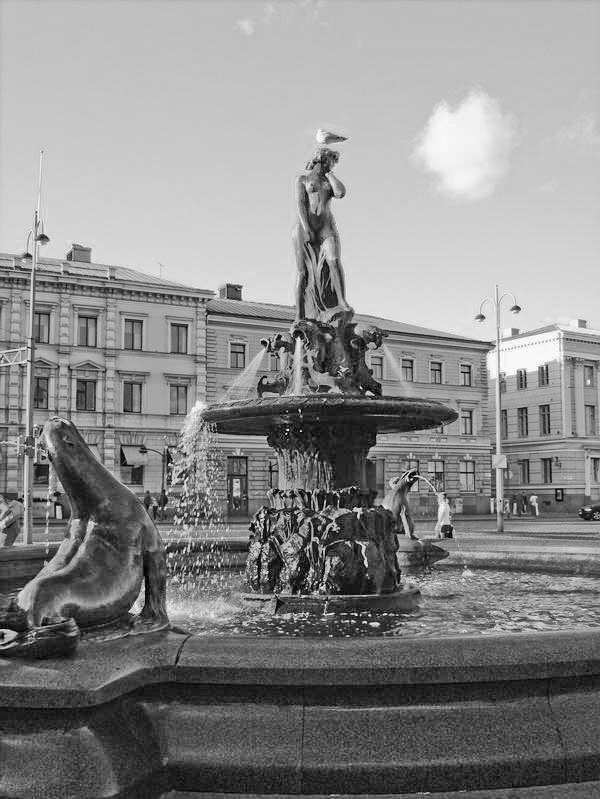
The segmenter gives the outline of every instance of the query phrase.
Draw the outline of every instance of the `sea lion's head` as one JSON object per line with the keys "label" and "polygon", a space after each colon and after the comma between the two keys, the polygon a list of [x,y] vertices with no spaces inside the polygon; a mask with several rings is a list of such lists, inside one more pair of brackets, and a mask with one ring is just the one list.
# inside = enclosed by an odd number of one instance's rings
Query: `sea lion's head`
{"label": "sea lion's head", "polygon": [[392,478],[389,482],[390,489],[398,489],[405,487],[410,488],[419,478],[419,472],[415,469],[409,469],[396,478]]}
{"label": "sea lion's head", "polygon": [[73,423],[68,420],[58,417],[52,417],[45,424],[40,435],[42,446],[46,449],[48,458],[58,473],[61,481],[70,475],[84,476],[89,470],[90,465],[98,462]]}

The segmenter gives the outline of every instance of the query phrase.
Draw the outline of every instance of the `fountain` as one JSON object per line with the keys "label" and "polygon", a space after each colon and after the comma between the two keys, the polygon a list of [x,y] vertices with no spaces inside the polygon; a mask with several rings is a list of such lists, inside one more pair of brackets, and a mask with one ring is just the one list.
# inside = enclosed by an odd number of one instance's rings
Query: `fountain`
{"label": "fountain", "polygon": [[[74,513],[68,534],[55,556],[10,609],[23,632],[19,654],[35,654],[60,614],[76,618],[61,639],[73,656],[36,661],[0,658],[0,795],[9,799],[198,799],[211,795],[278,796],[368,795],[473,799],[582,799],[600,795],[600,744],[596,733],[600,693],[600,630],[588,628],[514,634],[521,605],[529,601],[519,578],[494,577],[493,609],[498,621],[489,635],[464,634],[460,614],[450,619],[461,582],[449,579],[438,598],[433,636],[328,638],[192,634],[168,627],[164,599],[164,550],[140,502],[101,468],[70,423],[52,419],[44,432],[57,467],[63,468]],[[385,614],[384,604],[417,599],[399,585],[395,541],[402,521],[402,541],[417,548],[404,495],[416,473],[401,475],[381,508],[374,507],[365,457],[378,432],[423,429],[454,418],[454,412],[427,400],[383,397],[366,364],[365,351],[381,344],[382,331],[358,329],[346,300],[337,234],[328,211],[329,194],[341,198],[346,190],[329,169],[336,157],[326,152],[312,161],[298,188],[299,205],[297,318],[291,330],[270,338],[264,347],[280,353],[282,369],[275,379],[259,378],[257,399],[230,401],[203,411],[203,418],[222,432],[265,434],[278,454],[282,484],[253,520],[253,540],[246,568],[252,596],[276,605],[282,600],[337,611],[336,602]],[[595,550],[567,552],[544,541],[543,551],[524,553],[530,569],[577,569],[587,576],[584,588],[594,602],[593,576],[600,576],[600,558]],[[507,553],[504,539],[488,550],[469,553],[469,563],[523,561],[522,553]],[[126,622],[128,635],[79,638],[79,628],[90,622]],[[143,580],[147,608],[140,619],[127,618],[127,611]],[[191,524],[203,511],[192,501],[182,511]],[[564,586],[555,586],[547,602],[551,609]],[[77,578],[75,600],[69,592],[73,570]],[[421,624],[418,612],[411,614],[413,632]],[[203,474],[191,478],[202,488]]]}
{"label": "fountain", "polygon": [[346,300],[338,232],[329,206],[333,197],[343,198],[346,189],[332,170],[340,155],[327,147],[319,147],[308,165],[306,174],[297,180],[297,225],[294,239],[298,276],[295,319],[290,329],[261,340],[266,352],[277,354],[282,368],[274,378],[260,377],[256,398],[218,403],[202,412],[203,419],[221,434],[264,435],[278,457],[280,487],[269,492],[270,506],[260,509],[251,523],[251,542],[246,571],[249,592],[244,599],[253,604],[269,603],[274,611],[367,607],[410,609],[418,602],[418,590],[400,585],[397,536],[403,530],[409,539],[402,546],[404,558],[434,560],[434,548],[417,543],[412,529],[402,529],[400,509],[406,523],[408,508],[404,493],[419,476],[411,473],[408,483],[397,486],[395,495],[403,494],[404,502],[388,499],[387,505],[373,507],[374,492],[367,473],[367,454],[376,442],[377,432],[406,432],[434,427],[456,420],[457,412],[433,400],[384,396],[366,361],[367,350],[381,348],[386,333],[375,326],[361,327],[353,320],[354,312]]}

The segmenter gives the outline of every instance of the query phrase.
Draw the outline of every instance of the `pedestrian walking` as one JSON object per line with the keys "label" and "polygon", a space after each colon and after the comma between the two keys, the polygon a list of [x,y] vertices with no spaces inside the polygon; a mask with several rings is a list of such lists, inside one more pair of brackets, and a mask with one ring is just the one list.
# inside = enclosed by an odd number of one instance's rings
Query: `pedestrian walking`
{"label": "pedestrian walking", "polygon": [[539,517],[538,496],[534,493],[530,496],[529,501],[529,503],[532,509],[532,513],[534,513],[536,517]]}
{"label": "pedestrian walking", "polygon": [[150,509],[152,502],[152,498],[150,493],[148,489],[144,495],[143,500],[142,500],[147,512],[150,516]]}
{"label": "pedestrian walking", "polygon": [[528,515],[528,506],[526,494],[522,493],[519,496],[520,513],[523,515]]}
{"label": "pedestrian walking", "polygon": [[159,515],[161,520],[163,520],[165,515],[165,509],[168,503],[168,498],[166,493],[164,489],[161,489],[161,491],[159,499],[160,513]]}
{"label": "pedestrian walking", "polygon": [[158,500],[154,495],[151,499],[152,517],[154,521],[156,521],[159,509],[159,504]]}
{"label": "pedestrian walking", "polygon": [[511,512],[511,506],[510,499],[506,498],[505,498],[503,502],[503,505],[504,515],[506,518],[510,518]]}
{"label": "pedestrian walking", "polygon": [[513,516],[517,516],[518,510],[518,504],[517,497],[514,493],[511,497],[512,514]]}
{"label": "pedestrian walking", "polygon": [[434,531],[436,534],[437,538],[452,538],[453,531],[453,527],[451,523],[451,511],[449,502],[446,494],[441,492],[438,496],[438,516]]}

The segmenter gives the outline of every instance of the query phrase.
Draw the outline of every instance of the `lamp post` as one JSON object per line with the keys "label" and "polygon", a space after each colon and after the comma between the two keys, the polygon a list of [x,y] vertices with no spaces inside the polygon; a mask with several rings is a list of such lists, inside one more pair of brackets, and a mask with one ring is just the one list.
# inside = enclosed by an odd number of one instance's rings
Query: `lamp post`
{"label": "lamp post", "polygon": [[23,259],[32,261],[30,284],[30,309],[26,359],[27,368],[26,379],[26,415],[24,461],[24,516],[23,539],[25,544],[32,543],[33,523],[32,513],[33,495],[33,471],[35,452],[33,418],[34,414],[35,330],[34,326],[35,314],[35,303],[36,273],[38,262],[38,248],[40,244],[45,245],[50,240],[43,230],[43,224],[40,217],[43,153],[43,149],[40,153],[37,205],[34,214],[32,228],[28,236],[28,246],[31,239],[32,255],[27,248],[23,255]]}
{"label": "lamp post", "polygon": [[510,309],[511,313],[518,314],[521,310],[512,292],[504,292],[501,296],[498,285],[495,285],[494,298],[486,298],[481,302],[479,312],[475,317],[476,321],[483,322],[486,318],[482,311],[486,303],[490,303],[495,310],[496,338],[496,363],[497,371],[495,389],[496,450],[495,466],[496,474],[496,502],[497,532],[502,533],[504,529],[504,520],[503,473],[504,467],[502,459],[501,403],[500,378],[500,353],[501,335],[500,314],[502,300],[507,297],[512,297],[513,304]]}
{"label": "lamp post", "polygon": [[166,484],[166,476],[169,448],[166,443],[162,451],[147,447],[143,443],[139,448],[140,454],[146,454],[149,452],[153,452],[161,456],[162,473],[161,474],[161,496],[165,492]]}

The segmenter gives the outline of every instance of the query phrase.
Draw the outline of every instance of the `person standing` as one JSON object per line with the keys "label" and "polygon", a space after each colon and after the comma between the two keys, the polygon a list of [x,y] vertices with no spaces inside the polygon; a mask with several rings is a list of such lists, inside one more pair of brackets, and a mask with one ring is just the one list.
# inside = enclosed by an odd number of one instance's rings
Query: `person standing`
{"label": "person standing", "polygon": [[532,513],[535,513],[535,517],[539,517],[538,496],[534,493],[530,496],[529,501],[529,503],[532,509]]}
{"label": "person standing", "polygon": [[158,515],[159,505],[158,499],[154,496],[151,499],[152,517],[155,522],[156,520]]}
{"label": "person standing", "polygon": [[24,506],[21,501],[17,500],[7,501],[4,497],[0,495],[0,546],[12,546],[19,535],[21,531],[21,520],[24,515]]}
{"label": "person standing", "polygon": [[519,495],[520,515],[528,515],[528,507],[526,494],[522,493]]}
{"label": "person standing", "polygon": [[168,503],[168,498],[164,488],[161,491],[159,499],[160,513],[159,517],[163,521],[165,514],[165,509]]}
{"label": "person standing", "polygon": [[451,522],[451,511],[449,502],[446,494],[441,492],[438,496],[438,516],[434,531],[436,534],[437,538],[452,538],[453,528]]}
{"label": "person standing", "polygon": [[150,509],[152,502],[152,498],[150,493],[148,489],[144,495],[143,500],[142,500],[147,512],[150,516]]}

